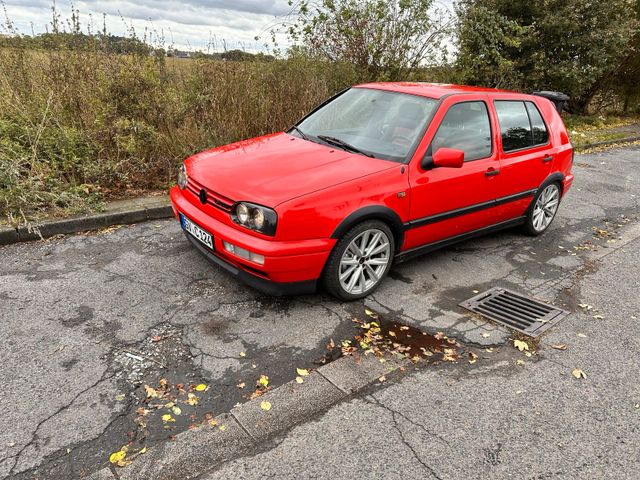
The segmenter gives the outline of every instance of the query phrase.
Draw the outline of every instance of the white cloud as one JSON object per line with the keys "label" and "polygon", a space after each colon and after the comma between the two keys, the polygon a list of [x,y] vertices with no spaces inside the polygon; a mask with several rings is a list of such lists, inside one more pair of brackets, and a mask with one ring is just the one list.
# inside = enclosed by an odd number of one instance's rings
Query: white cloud
{"label": "white cloud", "polygon": [[[89,0],[75,0],[72,5],[80,12],[80,21],[85,32],[90,24],[93,31],[102,30],[103,16],[108,30],[115,35],[124,35],[133,26],[138,36],[151,35],[154,40],[163,36],[167,46],[173,43],[178,48],[207,50],[213,38],[213,46],[216,50],[242,48],[251,51],[262,50],[264,41],[254,41],[255,36],[268,37],[267,30],[279,17],[288,14],[290,9],[286,0],[113,0],[109,1]],[[4,0],[8,17],[21,33],[41,33],[50,29],[52,0]],[[67,0],[57,0],[56,6],[63,20],[71,18],[71,2]]]}

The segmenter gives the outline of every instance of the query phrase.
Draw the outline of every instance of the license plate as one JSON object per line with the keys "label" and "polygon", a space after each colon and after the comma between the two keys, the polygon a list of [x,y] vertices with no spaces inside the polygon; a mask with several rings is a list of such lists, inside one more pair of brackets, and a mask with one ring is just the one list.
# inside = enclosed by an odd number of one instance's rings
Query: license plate
{"label": "license plate", "polygon": [[180,220],[182,228],[194,237],[199,241],[211,249],[213,249],[213,239],[212,235],[197,225],[185,216],[182,214],[180,214]]}

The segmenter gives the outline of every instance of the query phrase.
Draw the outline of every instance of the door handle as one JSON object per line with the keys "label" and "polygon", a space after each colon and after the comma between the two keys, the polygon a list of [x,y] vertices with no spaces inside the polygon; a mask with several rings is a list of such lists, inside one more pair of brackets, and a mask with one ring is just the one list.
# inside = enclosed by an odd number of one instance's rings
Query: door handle
{"label": "door handle", "polygon": [[492,176],[498,175],[500,172],[500,170],[493,167],[491,167],[485,171],[485,176],[489,177]]}
{"label": "door handle", "polygon": [[547,163],[553,160],[553,156],[551,155],[549,155],[542,158],[543,163],[544,162]]}

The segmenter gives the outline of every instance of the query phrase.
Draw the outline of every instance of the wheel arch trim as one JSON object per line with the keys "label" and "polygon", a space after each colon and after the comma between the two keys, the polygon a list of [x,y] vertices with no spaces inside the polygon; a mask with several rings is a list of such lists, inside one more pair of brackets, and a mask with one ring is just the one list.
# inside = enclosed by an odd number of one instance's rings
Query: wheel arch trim
{"label": "wheel arch trim", "polygon": [[380,205],[369,205],[361,208],[353,212],[343,219],[331,235],[331,239],[339,239],[345,235],[351,228],[364,221],[369,220],[379,220],[385,222],[389,227],[394,235],[395,247],[397,253],[400,249],[404,240],[404,226],[402,220],[395,211],[388,207]]}

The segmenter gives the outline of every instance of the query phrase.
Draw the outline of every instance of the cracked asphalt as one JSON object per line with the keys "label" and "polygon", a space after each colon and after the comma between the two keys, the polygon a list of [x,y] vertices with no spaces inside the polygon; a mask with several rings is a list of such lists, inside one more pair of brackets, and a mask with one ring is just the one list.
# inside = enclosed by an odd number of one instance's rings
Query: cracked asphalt
{"label": "cracked asphalt", "polygon": [[[295,367],[315,368],[327,357],[326,343],[352,337],[357,331],[351,319],[368,308],[431,333],[441,331],[465,344],[489,349],[475,362],[413,368],[333,407],[325,413],[265,443],[248,455],[225,463],[202,478],[343,478],[355,475],[396,478],[419,475],[426,478],[633,478],[640,467],[636,444],[640,441],[639,336],[640,208],[640,148],[634,147],[576,157],[575,182],[549,232],[535,239],[510,231],[463,243],[395,267],[379,291],[362,302],[338,303],[322,294],[282,299],[263,297],[207,263],[187,243],[174,220],[158,221],[100,232],[0,248],[0,334],[2,338],[0,381],[0,478],[81,478],[108,465],[108,456],[136,435],[135,418],[145,384],[156,386],[161,377],[175,383],[210,385],[199,404],[168,427],[152,414],[145,443],[151,448],[209,413],[219,414],[246,400],[260,374],[268,375],[273,387],[294,379]],[[509,288],[557,304],[573,313],[544,335],[531,358],[511,348],[511,331],[462,311],[456,304],[493,285]],[[573,368],[583,369],[588,377],[578,380],[570,375]],[[564,352],[550,345],[566,343]]]}

